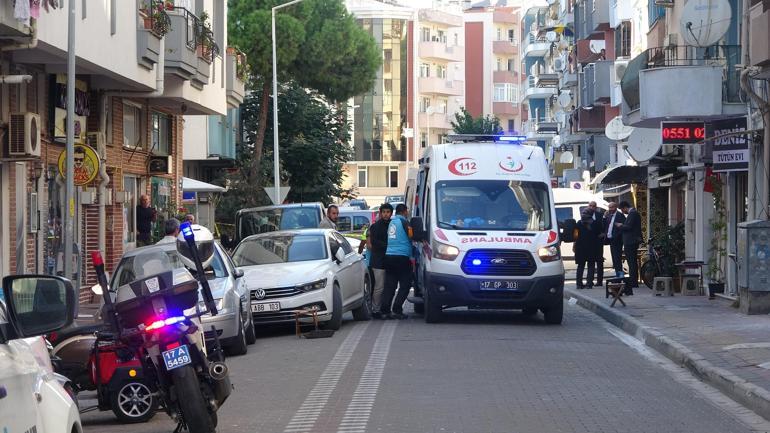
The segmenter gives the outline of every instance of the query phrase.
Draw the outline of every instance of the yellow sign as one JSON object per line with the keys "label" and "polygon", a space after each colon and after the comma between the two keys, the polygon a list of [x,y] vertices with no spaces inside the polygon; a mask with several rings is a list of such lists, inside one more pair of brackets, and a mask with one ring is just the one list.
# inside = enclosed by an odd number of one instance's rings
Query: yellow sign
{"label": "yellow sign", "polygon": [[[99,158],[95,150],[89,146],[78,144],[74,144],[74,185],[81,186],[88,184],[94,180],[98,174],[100,163]],[[66,178],[66,150],[61,152],[58,161],[59,171],[62,178]]]}

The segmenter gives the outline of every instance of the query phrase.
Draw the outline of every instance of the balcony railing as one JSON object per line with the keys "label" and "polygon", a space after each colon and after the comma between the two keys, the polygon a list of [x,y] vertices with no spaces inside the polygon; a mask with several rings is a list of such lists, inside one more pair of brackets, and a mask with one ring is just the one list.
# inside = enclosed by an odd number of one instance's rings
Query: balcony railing
{"label": "balcony railing", "polygon": [[394,162],[406,161],[406,152],[398,149],[376,149],[356,147],[355,152],[356,161],[371,161]]}
{"label": "balcony railing", "polygon": [[673,46],[648,49],[630,61],[621,82],[621,87],[624,99],[631,111],[640,108],[640,84],[639,77],[640,71],[652,69],[694,66],[719,66],[723,68],[722,97],[723,102],[734,103],[740,103],[745,99],[740,86],[740,73],[736,66],[741,62],[741,46],[731,45],[716,45],[705,48],[688,46]]}

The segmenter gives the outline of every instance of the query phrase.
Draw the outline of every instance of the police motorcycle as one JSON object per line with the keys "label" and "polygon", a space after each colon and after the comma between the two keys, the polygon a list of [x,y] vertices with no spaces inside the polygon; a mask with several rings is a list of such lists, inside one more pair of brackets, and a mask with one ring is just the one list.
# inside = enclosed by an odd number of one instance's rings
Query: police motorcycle
{"label": "police motorcycle", "polygon": [[[217,424],[217,411],[228,397],[232,389],[223,355],[217,338],[212,347],[206,347],[203,330],[198,319],[202,314],[218,314],[204,270],[210,265],[214,254],[214,237],[205,227],[184,223],[177,241],[176,255],[151,249],[133,256],[134,264],[142,268],[138,278],[113,289],[109,289],[103,261],[98,251],[91,255],[105,303],[100,314],[105,324],[94,333],[96,340],[88,366],[92,382],[102,383],[115,373],[115,363],[104,363],[104,356],[92,356],[103,351],[128,363],[138,361],[138,365],[123,366],[130,376],[141,381],[145,389],[138,387],[128,388],[135,393],[124,395],[120,401],[131,407],[145,407],[148,403],[162,406],[170,417],[178,423],[175,433],[184,429],[192,433],[213,433]],[[199,303],[199,289],[204,300]]]}

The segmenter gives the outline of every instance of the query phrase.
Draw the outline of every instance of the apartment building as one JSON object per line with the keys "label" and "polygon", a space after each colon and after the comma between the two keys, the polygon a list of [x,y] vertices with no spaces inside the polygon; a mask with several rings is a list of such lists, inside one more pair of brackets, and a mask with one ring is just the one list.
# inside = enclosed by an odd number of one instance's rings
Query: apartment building
{"label": "apartment building", "polygon": [[512,133],[522,130],[522,122],[526,117],[521,106],[520,87],[524,74],[521,61],[522,54],[520,9],[519,2],[505,1],[489,2],[485,1],[471,5],[464,12],[466,42],[465,83],[466,107],[473,116],[492,115],[498,118],[504,131]]}
{"label": "apartment building", "polygon": [[[141,194],[148,194],[159,215],[153,231],[159,236],[161,220],[177,213],[181,197],[184,116],[227,116],[228,100],[237,81],[228,79],[228,57],[226,53],[226,3],[212,0],[175,2],[137,1],[76,2],[76,75],[75,140],[76,190],[73,207],[64,204],[64,182],[60,169],[65,143],[67,35],[68,9],[33,10],[33,16],[16,19],[11,1],[0,4],[0,66],[4,84],[0,85],[0,131],[4,135],[0,174],[0,274],[33,272],[58,274],[63,268],[63,218],[66,211],[74,213],[76,287],[90,287],[95,281],[87,256],[96,249],[103,251],[108,269],[112,269],[125,251],[136,246],[136,206]],[[91,298],[88,290],[81,290],[81,300]],[[238,97],[229,100],[231,106],[241,102]]]}

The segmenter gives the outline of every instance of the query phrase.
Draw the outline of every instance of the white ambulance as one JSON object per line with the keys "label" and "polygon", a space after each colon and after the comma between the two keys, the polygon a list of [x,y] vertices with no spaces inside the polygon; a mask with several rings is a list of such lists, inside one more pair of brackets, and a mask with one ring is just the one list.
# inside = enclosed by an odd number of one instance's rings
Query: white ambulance
{"label": "white ambulance", "polygon": [[443,308],[464,306],[479,309],[521,309],[526,314],[536,314],[539,308],[543,312],[547,323],[558,324],[562,323],[564,274],[560,251],[560,239],[548,166],[542,148],[522,144],[523,136],[453,135],[449,143],[429,146],[423,154],[413,190],[408,188],[406,199],[411,208],[412,224],[418,239],[415,296],[411,299],[417,312],[424,312],[426,323],[441,321]]}

